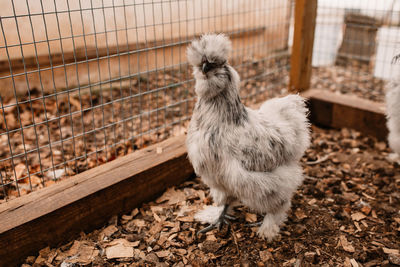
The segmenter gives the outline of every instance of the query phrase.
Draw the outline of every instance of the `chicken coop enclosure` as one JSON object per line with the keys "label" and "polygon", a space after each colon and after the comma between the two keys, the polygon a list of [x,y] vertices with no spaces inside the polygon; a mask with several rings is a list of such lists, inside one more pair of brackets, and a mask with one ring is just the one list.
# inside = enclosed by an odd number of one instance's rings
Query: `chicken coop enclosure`
{"label": "chicken coop enclosure", "polygon": [[186,48],[192,40],[208,32],[225,33],[234,45],[229,61],[241,77],[241,96],[247,106],[256,105],[267,99],[293,92],[299,92],[310,98],[311,122],[334,128],[355,128],[382,139],[386,137],[383,103],[386,83],[398,78],[400,67],[391,61],[399,52],[400,2],[396,0],[378,1],[278,0],[73,0],[0,0],[0,173],[0,241],[0,267],[7,254],[7,263],[12,264],[48,245],[60,244],[68,233],[75,234],[101,226],[110,215],[119,214],[155,197],[169,187],[193,176],[193,170],[187,159],[184,143],[186,130],[195,104],[194,80],[186,58]]}

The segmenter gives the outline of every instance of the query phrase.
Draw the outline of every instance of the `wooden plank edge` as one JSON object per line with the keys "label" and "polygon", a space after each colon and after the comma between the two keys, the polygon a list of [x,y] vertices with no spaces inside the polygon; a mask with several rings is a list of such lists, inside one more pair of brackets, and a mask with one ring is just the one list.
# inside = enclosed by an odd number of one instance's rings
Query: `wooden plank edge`
{"label": "wooden plank edge", "polygon": [[311,123],[320,126],[338,129],[343,128],[351,128],[375,137],[379,140],[386,140],[387,138],[388,130],[386,126],[385,104],[364,99],[351,95],[346,95],[330,92],[326,90],[318,90],[312,89],[301,94],[308,99],[308,104],[310,111],[310,119]]}
{"label": "wooden plank edge", "polygon": [[192,167],[188,160],[184,143],[185,136],[173,138],[120,158],[65,180],[55,185],[6,203],[0,214],[1,229],[0,234],[0,266],[14,266],[22,263],[27,256],[34,255],[41,249],[47,246],[53,247],[77,237],[81,231],[87,232],[103,226],[111,216],[127,213],[142,203],[152,200],[163,192],[166,188],[180,183],[194,175]]}

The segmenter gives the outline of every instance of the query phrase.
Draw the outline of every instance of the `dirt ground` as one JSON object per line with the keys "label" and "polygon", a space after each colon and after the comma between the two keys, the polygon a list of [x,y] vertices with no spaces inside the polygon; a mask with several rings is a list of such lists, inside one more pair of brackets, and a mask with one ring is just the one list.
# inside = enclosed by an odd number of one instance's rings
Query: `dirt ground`
{"label": "dirt ground", "polygon": [[208,189],[198,178],[169,189],[159,198],[153,202],[146,203],[128,214],[113,218],[101,229],[88,233],[82,233],[80,238],[69,242],[57,248],[46,248],[40,251],[40,255],[28,257],[24,266],[224,266],[343,266],[350,267],[391,266],[400,265],[400,165],[387,159],[390,150],[386,144],[352,130],[344,129],[340,131],[320,129],[313,126],[312,145],[302,160],[305,172],[304,183],[293,197],[293,204],[286,223],[282,226],[279,238],[270,244],[256,236],[256,228],[245,227],[245,223],[262,219],[242,205],[235,208],[236,221],[232,221],[231,227],[225,227],[219,232],[215,230],[197,237],[196,233],[205,226],[194,221],[193,216],[195,212],[207,205],[212,205]]}

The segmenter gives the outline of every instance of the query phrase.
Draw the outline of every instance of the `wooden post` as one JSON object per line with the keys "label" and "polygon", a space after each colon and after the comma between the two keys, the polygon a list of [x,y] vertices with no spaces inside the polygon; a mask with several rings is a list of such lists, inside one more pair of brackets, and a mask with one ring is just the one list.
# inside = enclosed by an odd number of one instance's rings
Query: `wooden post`
{"label": "wooden post", "polygon": [[312,66],[312,57],[314,38],[317,8],[317,0],[296,0],[295,7],[295,12],[294,33],[291,60],[290,82],[289,87],[289,92],[300,92],[306,90],[310,87],[310,82]]}

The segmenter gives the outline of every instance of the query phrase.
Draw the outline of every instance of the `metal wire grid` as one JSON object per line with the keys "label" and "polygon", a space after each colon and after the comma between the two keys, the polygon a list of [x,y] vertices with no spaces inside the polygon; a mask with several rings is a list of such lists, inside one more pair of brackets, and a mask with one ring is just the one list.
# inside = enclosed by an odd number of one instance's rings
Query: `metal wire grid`
{"label": "metal wire grid", "polygon": [[[184,134],[194,104],[193,81],[185,56],[185,46],[198,34],[209,31],[224,32],[232,37],[236,48],[232,55],[232,62],[242,77],[242,94],[247,103],[257,102],[281,91],[287,85],[288,53],[287,42],[291,11],[291,1],[195,0],[166,1],[96,0],[85,1],[77,0],[62,1],[50,0],[31,1],[25,0],[12,0],[3,5],[0,23],[1,30],[0,45],[0,125],[0,202],[16,197],[53,183],[57,180],[73,175],[174,135]],[[240,24],[249,26],[240,28],[235,26]]]}
{"label": "metal wire grid", "polygon": [[313,57],[314,70],[311,83],[313,88],[326,89],[337,92],[355,94],[361,97],[376,101],[384,101],[385,86],[387,82],[398,78],[400,73],[399,65],[392,63],[392,58],[400,52],[400,1],[396,0],[376,1],[378,0],[356,1],[335,0],[337,1],[319,0],[318,8]]}

